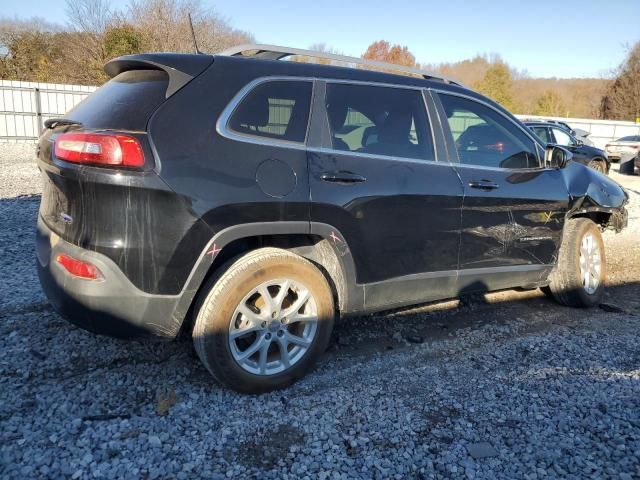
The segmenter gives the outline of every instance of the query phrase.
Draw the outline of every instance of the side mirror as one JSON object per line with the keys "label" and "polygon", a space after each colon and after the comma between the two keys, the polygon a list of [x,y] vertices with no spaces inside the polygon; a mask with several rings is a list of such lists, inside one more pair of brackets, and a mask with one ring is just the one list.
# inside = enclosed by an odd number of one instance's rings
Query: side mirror
{"label": "side mirror", "polygon": [[575,137],[575,141],[574,145],[579,147],[580,146],[584,145],[584,144],[583,140],[576,138]]}
{"label": "side mirror", "polygon": [[545,166],[552,168],[559,169],[564,168],[572,157],[571,152],[564,148],[556,145],[548,145],[545,149],[545,153],[544,158]]}

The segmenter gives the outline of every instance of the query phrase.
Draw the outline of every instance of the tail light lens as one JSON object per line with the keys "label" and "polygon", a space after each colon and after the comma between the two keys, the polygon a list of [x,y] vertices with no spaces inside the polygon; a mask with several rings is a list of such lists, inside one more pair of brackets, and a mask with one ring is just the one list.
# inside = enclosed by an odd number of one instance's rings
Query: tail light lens
{"label": "tail light lens", "polygon": [[55,143],[55,154],[57,158],[70,162],[76,163],[97,165],[131,167],[140,167],[144,165],[144,155],[140,143],[136,138],[125,135],[89,133],[64,133],[57,137]]}
{"label": "tail light lens", "polygon": [[58,254],[55,260],[72,275],[80,278],[92,280],[103,278],[97,267],[90,263],[79,260],[65,254]]}

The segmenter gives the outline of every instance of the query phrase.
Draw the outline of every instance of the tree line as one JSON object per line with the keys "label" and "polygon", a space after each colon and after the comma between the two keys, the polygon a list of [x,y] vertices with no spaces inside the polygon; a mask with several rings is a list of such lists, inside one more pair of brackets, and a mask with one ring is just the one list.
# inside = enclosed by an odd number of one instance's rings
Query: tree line
{"label": "tree line", "polygon": [[108,0],[66,0],[66,11],[69,21],[67,26],[51,24],[42,19],[18,20],[0,19],[0,79],[92,85],[99,85],[109,80],[102,68],[108,60],[121,55],[145,52],[194,52],[194,45],[188,18],[190,14],[200,50],[207,52],[217,52],[235,44],[253,42],[254,38],[250,33],[233,28],[228,21],[212,10],[204,7],[198,0],[131,0],[124,10],[113,10]]}
{"label": "tree line", "polygon": [[405,47],[384,41],[376,41],[368,48],[362,57],[413,67],[428,69],[454,78],[495,100],[514,113],[548,116],[613,119],[633,121],[640,116],[640,41],[630,48],[626,58],[616,71],[613,80],[598,78],[532,78],[525,72],[518,71],[510,66],[498,55],[479,55],[471,59],[453,63],[420,65],[413,54]]}
{"label": "tree line", "polygon": [[[0,19],[0,78],[5,79],[57,83],[99,85],[109,80],[102,68],[108,60],[121,55],[145,52],[193,52],[194,46],[188,19],[190,13],[200,51],[215,53],[233,45],[255,41],[251,33],[237,29],[213,10],[203,7],[199,0],[131,0],[125,9],[113,10],[108,0],[66,0],[66,11],[69,21],[65,27],[41,19],[19,20]],[[634,120],[640,116],[640,41],[634,45],[612,79],[592,78],[535,78],[513,68],[497,55],[480,55],[462,62],[438,64],[419,64],[407,46],[393,45],[384,39],[372,43],[363,54],[363,58],[430,70],[453,77],[495,100],[513,112],[546,116],[580,117]],[[324,44],[314,44],[310,49],[339,53]]]}

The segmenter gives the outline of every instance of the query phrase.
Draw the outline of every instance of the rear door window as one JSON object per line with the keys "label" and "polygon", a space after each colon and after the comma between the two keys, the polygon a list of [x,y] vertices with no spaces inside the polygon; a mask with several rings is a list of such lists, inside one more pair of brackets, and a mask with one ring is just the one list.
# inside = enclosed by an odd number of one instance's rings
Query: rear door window
{"label": "rear door window", "polygon": [[305,141],[308,126],[312,89],[312,81],[274,81],[259,84],[244,97],[232,113],[227,126],[229,130],[240,134],[285,141],[301,143]]}
{"label": "rear door window", "polygon": [[155,111],[165,100],[165,96],[169,80],[167,75],[164,71],[156,70],[131,70],[119,74],[86,98],[68,113],[64,117],[81,122],[85,128],[100,128],[139,131],[145,131],[148,120]]}
{"label": "rear door window", "polygon": [[326,94],[326,111],[330,130],[332,147],[336,150],[369,154],[429,160],[434,160],[432,137],[422,94],[419,90],[354,84],[328,83]]}

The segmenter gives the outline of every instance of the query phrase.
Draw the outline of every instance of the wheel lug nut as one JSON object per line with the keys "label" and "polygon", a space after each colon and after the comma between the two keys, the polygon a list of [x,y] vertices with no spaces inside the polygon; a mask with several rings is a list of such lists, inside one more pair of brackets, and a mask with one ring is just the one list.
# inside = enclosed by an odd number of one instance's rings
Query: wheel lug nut
{"label": "wheel lug nut", "polygon": [[262,328],[266,328],[267,324],[266,320],[265,322],[264,320],[261,324]]}
{"label": "wheel lug nut", "polygon": [[269,340],[271,339],[271,333],[267,333],[265,336],[266,339]]}
{"label": "wheel lug nut", "polygon": [[279,330],[277,334],[280,338],[281,337],[284,335],[284,331],[283,330]]}
{"label": "wheel lug nut", "polygon": [[287,320],[286,318],[282,318],[281,321],[282,324],[284,324],[288,321]]}

